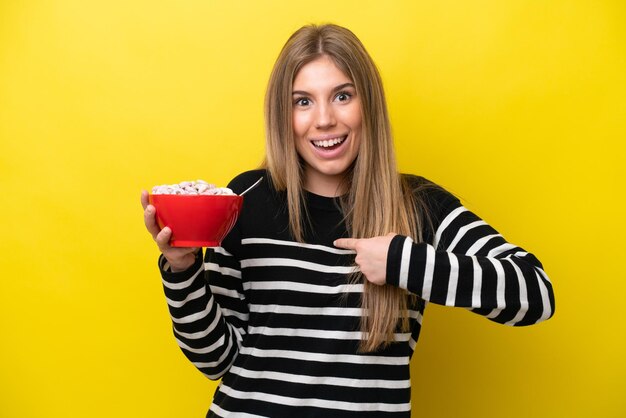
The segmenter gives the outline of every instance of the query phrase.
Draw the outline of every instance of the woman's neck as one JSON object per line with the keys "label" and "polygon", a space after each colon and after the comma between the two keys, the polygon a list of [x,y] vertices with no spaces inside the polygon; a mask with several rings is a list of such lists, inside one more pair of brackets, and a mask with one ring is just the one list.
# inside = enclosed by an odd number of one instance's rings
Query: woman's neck
{"label": "woman's neck", "polygon": [[343,182],[344,175],[329,176],[327,175],[321,175],[318,173],[310,173],[305,173],[304,189],[315,194],[326,197],[335,197],[340,196],[345,193]]}

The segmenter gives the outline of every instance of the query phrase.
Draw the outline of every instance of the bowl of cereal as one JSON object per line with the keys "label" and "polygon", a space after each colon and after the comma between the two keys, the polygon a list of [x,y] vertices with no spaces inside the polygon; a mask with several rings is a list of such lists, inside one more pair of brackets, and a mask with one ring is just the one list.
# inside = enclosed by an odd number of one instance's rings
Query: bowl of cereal
{"label": "bowl of cereal", "polygon": [[219,247],[224,238],[234,226],[242,206],[243,197],[234,193],[230,189],[217,187],[202,180],[186,181],[178,184],[155,186],[149,196],[149,201],[156,209],[156,218],[160,228],[168,226],[172,232],[170,243],[173,247]]}

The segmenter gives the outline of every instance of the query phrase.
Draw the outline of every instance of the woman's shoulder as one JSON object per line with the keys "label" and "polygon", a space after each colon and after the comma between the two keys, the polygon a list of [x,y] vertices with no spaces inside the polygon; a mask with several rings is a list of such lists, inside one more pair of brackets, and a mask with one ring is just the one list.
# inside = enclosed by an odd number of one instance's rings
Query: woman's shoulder
{"label": "woman's shoulder", "polygon": [[401,174],[402,178],[406,185],[412,193],[415,198],[428,206],[431,212],[437,213],[450,205],[460,205],[460,199],[440,185],[422,176],[411,174]]}
{"label": "woman's shoulder", "polygon": [[228,187],[232,190],[237,194],[241,193],[251,186],[260,179],[263,178],[262,183],[268,183],[267,178],[267,173],[265,169],[254,169],[256,170],[251,170],[241,173],[235,177],[229,182]]}

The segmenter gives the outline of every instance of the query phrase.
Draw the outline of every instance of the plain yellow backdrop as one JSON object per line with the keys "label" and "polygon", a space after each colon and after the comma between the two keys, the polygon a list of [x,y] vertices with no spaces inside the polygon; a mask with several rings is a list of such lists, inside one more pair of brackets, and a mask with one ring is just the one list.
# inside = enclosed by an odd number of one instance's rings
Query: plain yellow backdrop
{"label": "plain yellow backdrop", "polygon": [[386,88],[401,170],[426,176],[449,189],[511,241],[538,255],[552,280],[556,294],[556,316],[549,321],[526,329],[501,326],[469,312],[430,305],[412,364],[414,417],[626,417],[626,379],[624,237],[626,106],[626,9],[624,1],[561,0],[553,1],[326,1],[123,1],[0,1],[0,213],[2,272],[0,287],[0,417],[200,417],[205,415],[215,387],[188,363],[175,345],[156,264],[158,252],[143,227],[138,193],[152,185],[201,178],[223,185],[240,172],[257,166],[264,152],[263,95],[271,66],[288,35],[305,23],[334,22],[351,28],[362,40],[380,68]]}

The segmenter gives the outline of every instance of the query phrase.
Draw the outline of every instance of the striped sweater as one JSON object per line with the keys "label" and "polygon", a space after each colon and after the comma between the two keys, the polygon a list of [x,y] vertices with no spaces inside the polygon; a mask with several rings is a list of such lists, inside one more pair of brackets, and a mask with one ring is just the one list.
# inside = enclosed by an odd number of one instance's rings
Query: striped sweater
{"label": "striped sweater", "polygon": [[[294,241],[289,232],[285,196],[271,188],[271,182],[266,181],[247,194],[236,225],[219,248],[210,248],[196,257],[195,264],[185,272],[172,273],[163,257],[158,260],[176,339],[186,357],[209,379],[221,379],[207,417],[410,417],[410,360],[420,332],[426,302],[466,308],[495,322],[514,326],[529,325],[549,318],[554,313],[554,299],[551,284],[540,263],[533,255],[508,242],[490,226],[460,204],[459,200],[438,186],[420,188],[419,194],[431,213],[432,230],[425,230],[423,242],[415,243],[409,237],[398,235],[391,242],[387,262],[387,283],[406,289],[419,297],[410,299],[410,331],[395,333],[395,343],[375,353],[359,353],[362,283],[348,283],[348,275],[354,271],[354,252],[333,247],[332,241],[348,235],[335,199],[306,193],[305,202],[311,222],[305,226],[305,244]],[[239,193],[267,173],[257,169],[237,176],[228,186]],[[414,185],[429,183],[424,178],[409,176]]]}

